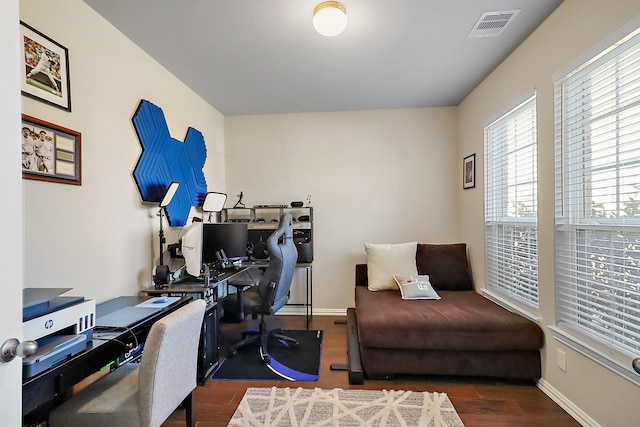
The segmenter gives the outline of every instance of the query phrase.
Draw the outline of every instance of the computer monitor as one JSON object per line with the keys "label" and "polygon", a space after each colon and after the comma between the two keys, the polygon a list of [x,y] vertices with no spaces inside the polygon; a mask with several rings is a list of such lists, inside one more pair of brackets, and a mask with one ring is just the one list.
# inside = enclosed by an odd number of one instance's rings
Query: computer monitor
{"label": "computer monitor", "polygon": [[248,233],[248,225],[245,223],[203,223],[202,254],[202,262],[206,264],[218,261],[216,253],[223,249],[227,258],[231,261],[244,260],[248,259],[247,251]]}
{"label": "computer monitor", "polygon": [[248,258],[247,252],[248,232],[248,227],[246,223],[209,223],[195,222],[186,228],[181,239],[181,248],[185,263],[187,274],[198,277],[202,274],[202,265],[218,261],[218,259],[215,253],[223,249],[227,257],[231,261],[244,260]]}

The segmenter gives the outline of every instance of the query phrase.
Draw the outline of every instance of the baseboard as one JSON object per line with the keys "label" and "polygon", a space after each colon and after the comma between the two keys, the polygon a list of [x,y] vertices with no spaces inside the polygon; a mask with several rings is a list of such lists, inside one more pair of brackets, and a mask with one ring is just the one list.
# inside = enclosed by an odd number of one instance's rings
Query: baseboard
{"label": "baseboard", "polygon": [[537,384],[538,388],[542,391],[584,427],[602,427],[597,422],[590,417],[580,408],[562,394],[556,389],[543,379],[540,379]]}
{"label": "baseboard", "polygon": [[[279,310],[275,315],[300,315],[305,316],[307,312],[304,306],[292,306],[286,305]],[[319,309],[313,308],[312,312],[313,316],[346,316],[347,312],[347,309]]]}
{"label": "baseboard", "polygon": [[313,312],[314,315],[327,316],[346,316],[347,314],[347,309],[314,309]]}

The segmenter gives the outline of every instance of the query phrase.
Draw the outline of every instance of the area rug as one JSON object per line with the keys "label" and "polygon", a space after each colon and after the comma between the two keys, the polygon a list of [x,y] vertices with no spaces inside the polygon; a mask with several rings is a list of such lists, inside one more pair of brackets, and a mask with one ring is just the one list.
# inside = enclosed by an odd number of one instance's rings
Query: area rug
{"label": "area rug", "polygon": [[238,354],[233,357],[228,357],[222,361],[217,370],[212,374],[211,379],[239,379],[244,380],[251,379],[266,380],[317,381],[319,376],[319,372],[323,334],[323,330],[286,330],[282,333],[295,339],[301,344],[297,347],[291,347],[284,341],[277,342],[271,340],[268,347],[268,354],[271,358],[271,362],[267,365],[262,363],[259,353],[259,341],[238,350]]}
{"label": "area rug", "polygon": [[266,427],[287,426],[295,427],[332,426],[364,426],[387,427],[395,426],[460,427],[464,426],[454,407],[445,393],[429,392],[417,392],[397,390],[361,390],[284,388],[248,388],[228,426],[262,426]]}

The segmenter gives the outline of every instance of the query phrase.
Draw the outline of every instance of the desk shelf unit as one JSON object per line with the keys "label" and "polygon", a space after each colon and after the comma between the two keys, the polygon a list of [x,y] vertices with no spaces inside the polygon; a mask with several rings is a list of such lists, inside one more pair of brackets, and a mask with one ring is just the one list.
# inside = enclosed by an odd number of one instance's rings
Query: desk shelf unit
{"label": "desk shelf unit", "polygon": [[311,206],[291,207],[284,205],[258,205],[251,208],[227,208],[222,210],[220,218],[222,222],[242,222],[247,223],[249,231],[249,241],[254,247],[253,255],[256,260],[267,258],[266,247],[266,242],[271,233],[278,228],[280,216],[289,212],[293,218],[293,235],[298,255],[296,270],[304,269],[304,278],[305,298],[304,303],[290,303],[289,306],[301,306],[305,308],[307,330],[309,326],[309,321],[313,314],[312,292],[313,294],[312,273],[314,229],[313,224],[314,212]]}
{"label": "desk shelf unit", "polygon": [[[295,208],[282,205],[270,205],[266,206],[261,205],[251,208],[226,208],[221,211],[221,222],[240,222],[247,223],[249,231],[249,240],[255,247],[261,243],[265,243],[271,232],[277,229],[280,217],[284,214],[289,213],[293,216],[294,242],[298,251],[298,263],[311,263],[313,260],[313,208],[308,206]],[[261,253],[253,254],[257,259],[264,258]]]}

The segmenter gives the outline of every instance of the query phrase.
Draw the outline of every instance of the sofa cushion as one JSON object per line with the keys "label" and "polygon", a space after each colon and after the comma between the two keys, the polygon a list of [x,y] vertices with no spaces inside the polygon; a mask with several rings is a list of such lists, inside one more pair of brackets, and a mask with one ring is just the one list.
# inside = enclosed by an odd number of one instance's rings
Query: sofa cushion
{"label": "sofa cushion", "polygon": [[397,285],[393,278],[393,274],[417,275],[416,262],[416,250],[417,242],[409,242],[398,244],[379,244],[365,243],[365,247],[368,275],[368,287],[371,291],[398,289]]}
{"label": "sofa cushion", "polygon": [[362,286],[357,286],[355,290],[356,312],[359,342],[362,347],[400,349],[433,350],[488,351],[517,350],[537,350],[543,346],[543,332],[537,324],[494,303],[473,291],[439,291],[440,300],[403,300],[398,291],[386,291],[372,292]]}
{"label": "sofa cushion", "polygon": [[423,275],[429,275],[431,283],[435,290],[473,290],[474,288],[472,276],[468,262],[465,243],[458,243],[454,244],[417,244],[416,253],[416,261],[418,274]]}
{"label": "sofa cushion", "polygon": [[399,275],[395,274],[394,278],[401,292],[402,299],[406,300],[423,299],[440,299],[440,297],[433,288],[429,280],[429,275]]}

